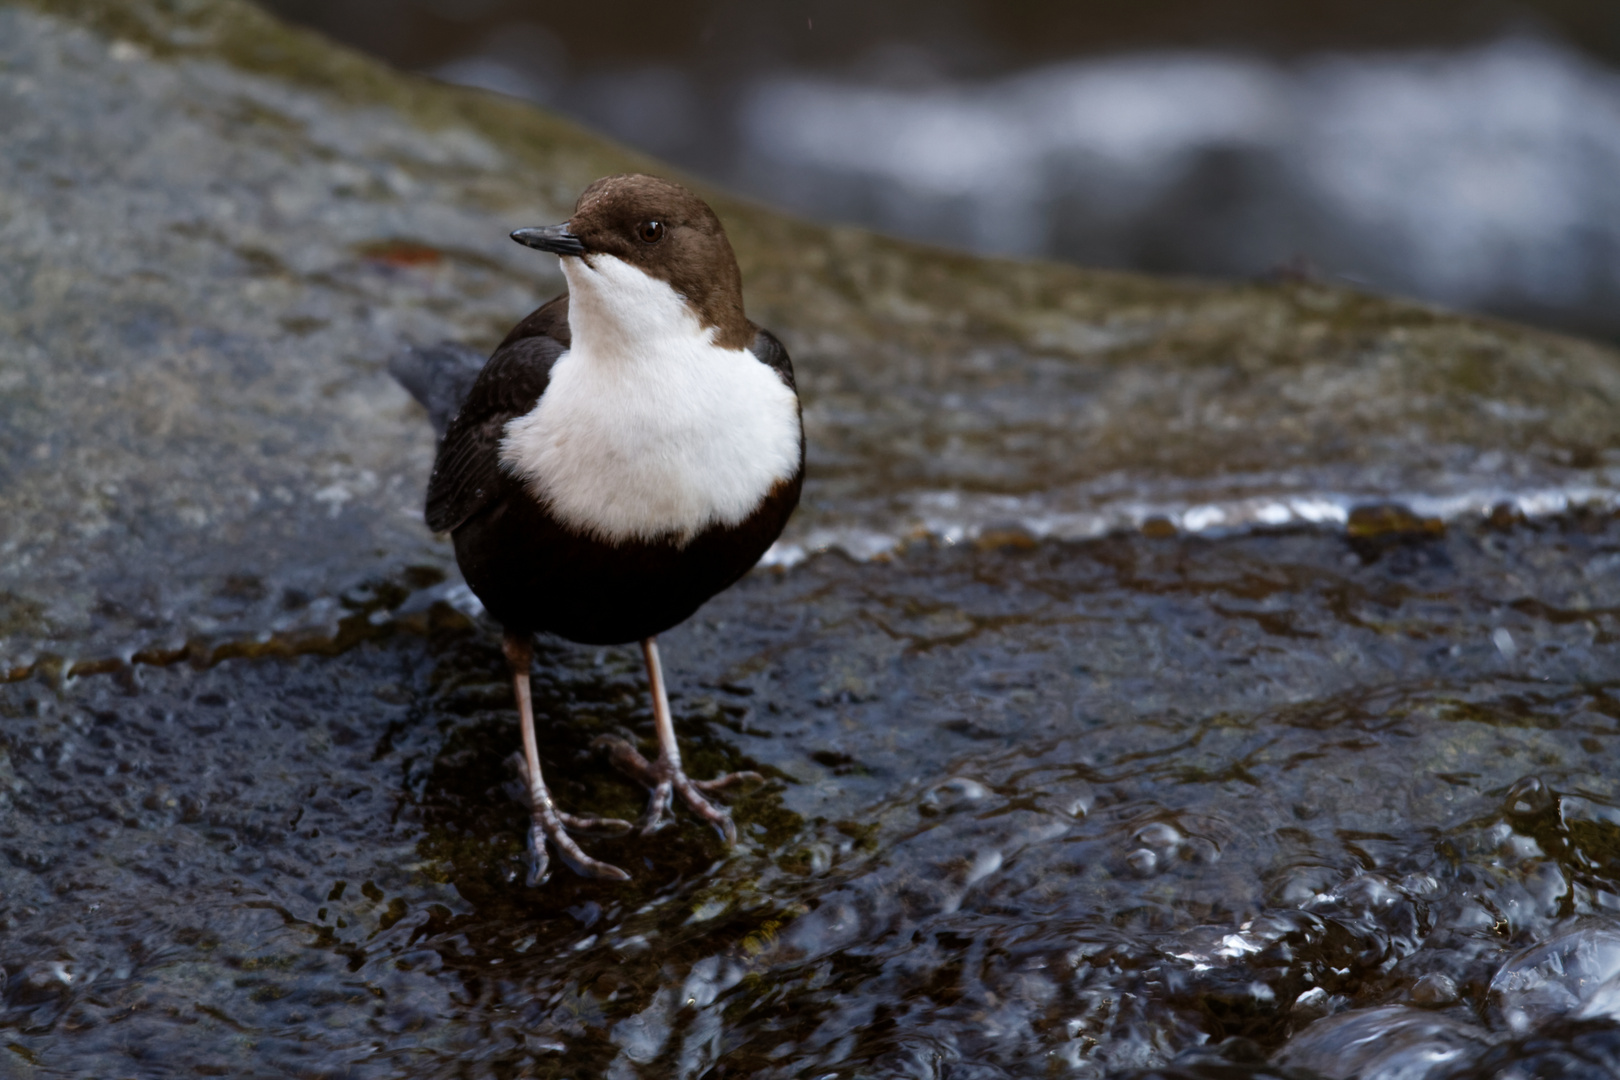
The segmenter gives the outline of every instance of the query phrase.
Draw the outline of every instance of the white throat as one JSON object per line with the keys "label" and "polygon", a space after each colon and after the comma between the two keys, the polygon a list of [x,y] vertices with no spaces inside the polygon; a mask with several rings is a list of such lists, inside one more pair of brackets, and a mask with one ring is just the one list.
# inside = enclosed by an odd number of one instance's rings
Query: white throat
{"label": "white throat", "polygon": [[792,477],[799,465],[800,423],[796,397],[775,372],[747,351],[716,347],[714,328],[703,328],[691,306],[667,284],[616,258],[594,254],[591,265],[573,256],[560,260],[570,288],[569,317],[572,345],[553,365],[547,389],[531,411],[507,424],[501,447],[502,462],[562,523],[608,542],[670,538],[682,544],[712,525],[736,525],[754,511],[777,484]]}

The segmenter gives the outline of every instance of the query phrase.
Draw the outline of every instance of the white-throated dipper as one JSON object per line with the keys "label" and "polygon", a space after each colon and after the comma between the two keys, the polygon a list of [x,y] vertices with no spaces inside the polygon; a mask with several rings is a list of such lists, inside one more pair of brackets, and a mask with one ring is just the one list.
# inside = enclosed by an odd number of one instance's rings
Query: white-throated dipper
{"label": "white-throated dipper", "polygon": [[477,372],[454,347],[417,351],[395,361],[394,374],[425,405],[442,437],[428,490],[425,518],[432,530],[450,532],[466,583],[505,629],[504,649],[514,681],[531,811],[530,883],[546,878],[548,841],[577,873],[597,878],[626,879],[624,871],[585,855],[567,830],[621,822],[574,817],[556,808],[541,774],[529,685],[533,635],[541,630],[587,644],[642,643],[660,752],[650,763],[624,740],[612,740],[612,760],[653,789],[643,831],[658,827],[674,793],[734,843],[731,816],[703,795],[753,773],[694,782],[682,768],[655,639],[746,573],[778,537],[799,498],[805,458],[801,416],[789,357],[779,341],[745,317],[739,268],[719,219],[704,201],[675,183],[647,175],[616,175],[590,184],[566,224],[515,230],[514,241],[558,255],[569,290],[523,318]]}

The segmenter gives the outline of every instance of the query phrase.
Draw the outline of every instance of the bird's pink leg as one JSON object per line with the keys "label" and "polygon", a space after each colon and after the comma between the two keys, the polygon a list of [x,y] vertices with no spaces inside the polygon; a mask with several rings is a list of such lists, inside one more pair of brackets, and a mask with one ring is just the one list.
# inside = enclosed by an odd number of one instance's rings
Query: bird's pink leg
{"label": "bird's pink leg", "polygon": [[660,748],[657,760],[649,763],[628,741],[612,738],[598,740],[606,748],[614,765],[653,789],[642,823],[643,835],[650,834],[660,827],[673,795],[678,794],[683,802],[698,815],[720,830],[728,844],[736,844],[736,829],[729,812],[711,803],[703,794],[746,781],[758,781],[764,779],[756,772],[736,772],[705,781],[693,781],[684,771],[671,715],[655,638],[649,637],[641,642],[648,672],[655,723]]}
{"label": "bird's pink leg", "polygon": [[529,635],[506,633],[503,642],[503,649],[511,670],[519,710],[524,757],[524,769],[531,810],[531,824],[529,832],[530,864],[528,884],[537,886],[547,878],[549,863],[547,840],[575,872],[582,876],[603,880],[628,880],[630,876],[621,869],[588,857],[569,835],[566,828],[582,829],[629,825],[614,819],[581,818],[562,812],[555,806],[541,773],[534,723],[530,679],[532,644]]}

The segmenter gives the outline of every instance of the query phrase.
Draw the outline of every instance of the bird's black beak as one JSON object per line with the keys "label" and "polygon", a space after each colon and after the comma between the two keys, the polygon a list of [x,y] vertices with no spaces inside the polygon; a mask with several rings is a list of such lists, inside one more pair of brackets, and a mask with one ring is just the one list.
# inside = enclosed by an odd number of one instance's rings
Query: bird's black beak
{"label": "bird's black beak", "polygon": [[586,250],[578,237],[570,232],[568,222],[558,225],[520,228],[510,233],[511,239],[523,245],[560,255],[582,255]]}

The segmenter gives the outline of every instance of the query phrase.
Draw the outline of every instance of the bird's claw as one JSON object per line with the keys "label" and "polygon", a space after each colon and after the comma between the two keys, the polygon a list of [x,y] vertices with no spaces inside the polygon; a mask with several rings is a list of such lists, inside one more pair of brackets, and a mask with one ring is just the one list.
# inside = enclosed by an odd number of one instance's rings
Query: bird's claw
{"label": "bird's claw", "polygon": [[706,792],[710,792],[722,790],[739,783],[763,783],[764,778],[760,773],[749,770],[730,773],[708,780],[688,780],[691,786]]}
{"label": "bird's claw", "polygon": [[578,816],[558,811],[558,817],[565,828],[571,832],[589,832],[614,836],[625,835],[634,828],[633,823],[622,819],[615,818]]}
{"label": "bird's claw", "polygon": [[543,831],[536,824],[532,824],[527,834],[526,860],[527,866],[526,886],[532,888],[542,885],[550,876],[550,862]]}
{"label": "bird's claw", "polygon": [[[580,876],[603,881],[627,881],[631,876],[620,868],[593,858],[583,852],[563,827],[563,821],[557,820],[552,828],[537,813],[531,822],[528,838],[528,885],[532,887],[543,883],[549,875],[549,861],[548,844],[571,870]],[[631,823],[620,822],[627,830]]]}
{"label": "bird's claw", "polygon": [[716,828],[729,846],[734,846],[737,839],[736,828],[729,811],[710,802],[702,793],[721,790],[741,782],[762,781],[763,777],[754,772],[737,772],[702,781],[691,780],[681,767],[662,754],[654,761],[649,761],[631,744],[622,738],[604,736],[597,739],[594,746],[605,751],[614,766],[652,790],[647,809],[639,823],[641,835],[650,835],[661,828],[675,793],[698,816]]}
{"label": "bird's claw", "polygon": [[548,844],[577,875],[593,879],[619,881],[629,880],[629,875],[619,868],[587,856],[569,834],[569,830],[609,832],[623,834],[633,828],[632,823],[620,819],[579,816],[556,809],[542,785],[538,790],[527,775],[527,768],[519,757],[518,768],[524,780],[531,809],[531,821],[527,839],[528,885],[534,888],[549,878],[550,864]]}

